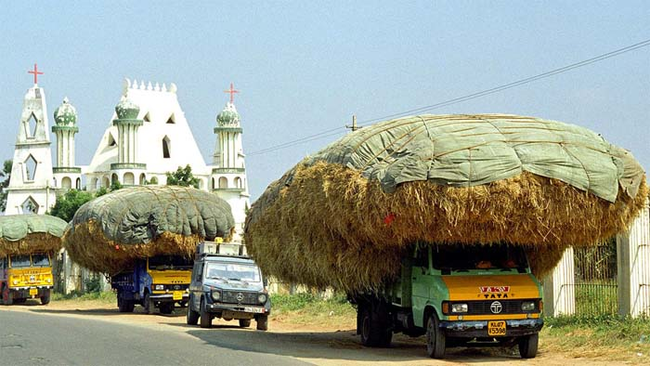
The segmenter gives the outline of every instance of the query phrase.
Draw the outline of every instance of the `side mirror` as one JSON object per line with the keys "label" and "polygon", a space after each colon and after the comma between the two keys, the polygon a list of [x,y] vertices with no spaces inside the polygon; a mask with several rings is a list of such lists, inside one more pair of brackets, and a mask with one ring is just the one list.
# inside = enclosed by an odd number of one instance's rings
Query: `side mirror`
{"label": "side mirror", "polygon": [[263,285],[265,288],[268,287],[268,281],[265,277],[263,280]]}

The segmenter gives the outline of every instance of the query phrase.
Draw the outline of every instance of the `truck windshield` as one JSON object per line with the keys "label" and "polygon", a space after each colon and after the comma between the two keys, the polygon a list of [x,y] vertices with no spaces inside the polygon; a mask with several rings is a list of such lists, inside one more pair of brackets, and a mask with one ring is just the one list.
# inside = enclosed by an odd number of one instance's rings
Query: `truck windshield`
{"label": "truck windshield", "polygon": [[260,282],[260,273],[257,266],[250,264],[217,263],[207,263],[206,275],[207,273],[207,278],[216,279],[236,280],[250,282]]}
{"label": "truck windshield", "polygon": [[33,254],[32,257],[33,266],[36,267],[47,267],[51,266],[49,256],[46,254]]}
{"label": "truck windshield", "polygon": [[149,258],[149,270],[188,270],[192,268],[193,264],[192,260],[182,256],[174,256],[169,255],[165,256],[155,256]]}
{"label": "truck windshield", "polygon": [[523,248],[514,246],[504,245],[471,245],[467,246],[455,245],[438,245],[433,247],[432,258],[434,268],[444,270],[465,271],[475,269],[486,269],[515,270],[523,273],[528,266]]}
{"label": "truck windshield", "polygon": [[30,256],[28,255],[12,255],[10,258],[12,268],[21,268],[30,267],[31,262],[30,260]]}

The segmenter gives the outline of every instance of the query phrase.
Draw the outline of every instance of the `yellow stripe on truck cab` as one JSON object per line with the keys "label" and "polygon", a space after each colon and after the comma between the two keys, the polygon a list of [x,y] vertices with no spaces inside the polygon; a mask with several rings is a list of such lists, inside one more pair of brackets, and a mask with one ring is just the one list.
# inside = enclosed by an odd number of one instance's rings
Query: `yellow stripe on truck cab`
{"label": "yellow stripe on truck cab", "polygon": [[450,301],[471,301],[501,299],[533,299],[542,297],[536,284],[529,274],[519,274],[515,275],[484,275],[450,276],[441,276],[448,289]]}

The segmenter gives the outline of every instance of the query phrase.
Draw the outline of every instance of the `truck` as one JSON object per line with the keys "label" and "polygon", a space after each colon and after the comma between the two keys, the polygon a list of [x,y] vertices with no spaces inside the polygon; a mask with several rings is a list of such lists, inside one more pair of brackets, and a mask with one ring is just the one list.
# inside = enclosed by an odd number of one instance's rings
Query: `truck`
{"label": "truck", "polygon": [[401,333],[415,337],[425,335],[427,355],[432,358],[443,358],[447,347],[496,346],[518,346],[521,358],[534,358],[537,352],[539,332],[543,326],[542,312],[543,308],[542,290],[539,282],[532,273],[524,250],[521,246],[503,245],[431,245],[421,244],[401,259],[401,271],[395,279],[386,283],[378,290],[349,294],[350,301],[357,306],[357,331],[363,345],[374,347],[387,347],[391,342],[393,333]]}
{"label": "truck", "polygon": [[33,253],[31,254],[20,254],[6,255],[0,258],[0,302],[5,305],[18,304],[25,303],[27,299],[32,299],[39,298],[41,303],[44,305],[49,304],[53,285],[52,262],[50,253]]}
{"label": "truck", "polygon": [[155,313],[155,308],[159,308],[160,314],[172,314],[176,304],[183,307],[187,304],[192,266],[192,260],[180,255],[159,255],[136,260],[131,268],[126,269],[110,277],[111,281],[111,286],[117,294],[117,305],[120,312],[133,312],[136,304],[143,306],[146,313],[151,314]]}
{"label": "truck", "polygon": [[267,331],[268,327],[268,320],[271,310],[271,301],[266,289],[266,282],[259,268],[252,259],[242,254],[242,245],[235,243],[221,243],[205,242],[197,245],[197,252],[193,267],[186,321],[188,325],[195,325],[200,322],[200,328],[210,328],[214,317],[221,318],[227,321],[238,320],[240,327],[245,328],[251,326],[251,320],[255,319],[257,330]]}

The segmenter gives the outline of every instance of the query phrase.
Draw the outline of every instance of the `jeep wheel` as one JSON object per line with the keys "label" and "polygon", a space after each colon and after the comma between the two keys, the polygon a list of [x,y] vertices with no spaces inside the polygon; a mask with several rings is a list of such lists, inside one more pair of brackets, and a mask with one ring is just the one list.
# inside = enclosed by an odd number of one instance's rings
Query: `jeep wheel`
{"label": "jeep wheel", "polygon": [[250,326],[251,324],[251,319],[239,319],[239,326],[243,328],[246,328]]}
{"label": "jeep wheel", "polygon": [[[259,315],[256,320],[256,329],[259,330],[264,331],[268,330],[268,316],[266,315]],[[249,322],[250,324],[250,319]]]}
{"label": "jeep wheel", "polygon": [[427,324],[426,332],[427,348],[427,353],[429,357],[439,359],[443,358],[445,353],[446,341],[445,336],[442,332],[439,327],[439,322],[437,317],[435,313],[433,313],[428,317]]}
{"label": "jeep wheel", "polygon": [[532,335],[526,336],[520,338],[518,347],[521,358],[535,358],[537,353],[538,345],[538,341],[539,337],[537,333]]}
{"label": "jeep wheel", "polygon": [[206,311],[205,304],[205,300],[203,299],[201,300],[200,315],[200,327],[203,328],[210,328],[212,324],[212,317],[210,313]]}

